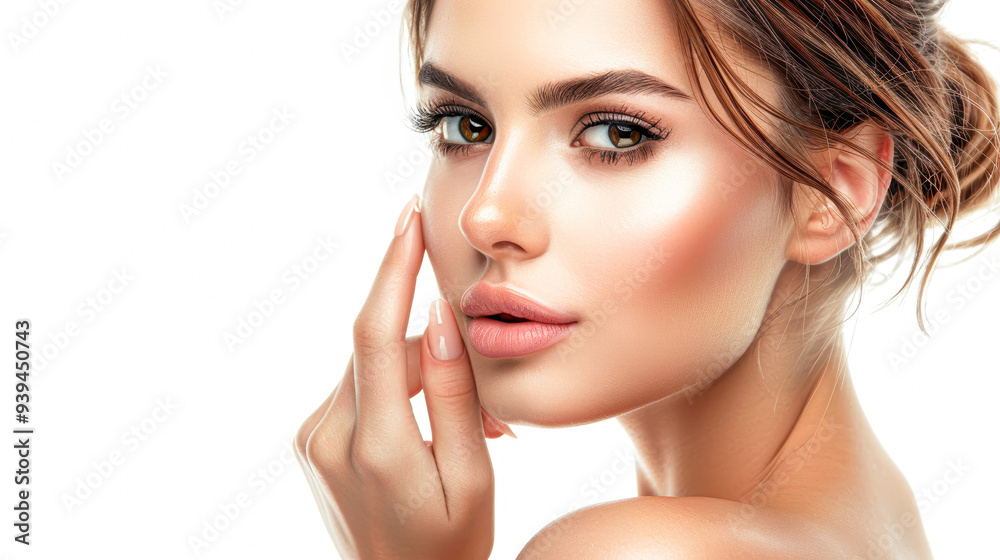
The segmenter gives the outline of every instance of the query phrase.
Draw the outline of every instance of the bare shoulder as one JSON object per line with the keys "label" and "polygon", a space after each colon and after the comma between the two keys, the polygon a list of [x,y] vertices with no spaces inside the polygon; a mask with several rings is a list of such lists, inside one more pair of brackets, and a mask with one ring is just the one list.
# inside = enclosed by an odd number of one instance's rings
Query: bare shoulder
{"label": "bare shoulder", "polygon": [[599,504],[571,512],[550,523],[532,538],[518,556],[516,560],[552,560],[565,558],[579,560],[615,558],[641,560],[687,559],[746,558],[854,558],[854,554],[847,552],[832,539],[832,534],[817,524],[786,511],[767,507],[756,508],[742,503],[713,498],[697,497],[676,498],[644,496]]}

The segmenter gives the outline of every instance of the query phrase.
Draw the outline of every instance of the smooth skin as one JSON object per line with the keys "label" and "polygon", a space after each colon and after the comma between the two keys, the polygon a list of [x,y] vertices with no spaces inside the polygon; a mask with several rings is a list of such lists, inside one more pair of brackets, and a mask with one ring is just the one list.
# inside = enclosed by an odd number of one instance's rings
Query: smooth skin
{"label": "smooth skin", "polygon": [[[337,391],[301,426],[296,444],[331,534],[344,558],[487,558],[493,542],[493,475],[484,440],[489,434],[478,406],[505,424],[561,428],[617,417],[635,445],[639,497],[585,507],[551,522],[526,544],[518,558],[931,558],[913,494],[866,421],[852,386],[836,303],[812,297],[763,329],[764,318],[826,277],[854,240],[844,220],[806,186],[788,183],[721,131],[705,109],[719,100],[669,98],[650,93],[609,94],[536,113],[529,101],[540,86],[615,69],[636,68],[693,95],[669,1],[574,2],[572,14],[553,22],[560,0],[436,1],[431,17],[424,59],[476,91],[471,100],[429,83],[418,92],[425,103],[461,104],[492,126],[491,142],[470,144],[467,154],[439,154],[432,162],[420,205],[408,234],[393,241],[355,327],[355,354]],[[467,344],[469,318],[460,311],[463,291],[478,281],[513,285],[555,308],[579,316],[579,334],[533,354],[510,359],[486,359]],[[422,339],[404,339],[417,270],[425,250],[466,347],[451,368],[435,363]],[[625,106],[672,132],[645,162],[614,166],[587,159],[578,139],[593,148],[609,128],[581,134],[585,115]],[[834,145],[813,153],[817,169],[854,205],[861,233],[868,231],[881,208],[891,176],[844,146]],[[893,140],[869,123],[854,129],[854,140],[887,164],[893,161]],[[432,448],[423,444],[406,401],[423,387],[434,431]],[[744,77],[761,95],[776,102],[778,85],[744,64]],[[423,495],[402,518],[393,506]]]}

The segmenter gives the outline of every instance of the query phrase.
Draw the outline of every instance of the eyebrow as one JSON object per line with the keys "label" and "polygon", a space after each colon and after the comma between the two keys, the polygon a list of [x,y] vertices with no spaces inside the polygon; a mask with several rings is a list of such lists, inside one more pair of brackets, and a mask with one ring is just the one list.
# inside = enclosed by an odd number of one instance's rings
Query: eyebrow
{"label": "eyebrow", "polygon": [[[633,69],[616,69],[590,76],[573,78],[546,84],[539,87],[527,96],[528,109],[536,116],[559,107],[608,94],[653,94],[685,100],[694,100],[687,93],[649,74]],[[484,99],[472,86],[441,69],[432,62],[423,63],[418,75],[418,82],[422,85],[434,86],[452,93],[485,107]]]}

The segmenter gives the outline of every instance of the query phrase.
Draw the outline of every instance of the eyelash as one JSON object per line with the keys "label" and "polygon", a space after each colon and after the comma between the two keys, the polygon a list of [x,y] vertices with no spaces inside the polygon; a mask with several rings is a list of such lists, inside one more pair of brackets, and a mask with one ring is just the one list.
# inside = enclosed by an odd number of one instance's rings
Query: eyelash
{"label": "eyelash", "polygon": [[[422,105],[409,113],[407,117],[410,128],[418,133],[425,133],[433,130],[443,117],[458,116],[472,116],[484,120],[477,112],[458,104],[453,99],[449,101],[429,108]],[[452,154],[468,155],[473,144],[456,144],[443,141],[438,134],[431,137],[431,148],[445,156]]]}
{"label": "eyelash", "polygon": [[[577,138],[587,129],[597,125],[627,124],[637,128],[646,139],[633,148],[616,150],[582,147],[583,155],[590,162],[599,157],[602,164],[617,165],[620,161],[629,166],[646,161],[653,155],[652,142],[665,140],[671,135],[671,130],[660,131],[657,121],[647,126],[642,119],[645,113],[632,111],[625,105],[589,113],[583,117],[583,126],[577,134]],[[407,118],[411,129],[419,133],[425,133],[433,130],[443,118],[454,116],[472,116],[485,121],[476,111],[461,105],[453,98],[432,107],[420,105],[408,114]],[[438,134],[431,137],[431,148],[445,156],[455,154],[463,156],[468,155],[474,143],[460,144],[445,142]]]}

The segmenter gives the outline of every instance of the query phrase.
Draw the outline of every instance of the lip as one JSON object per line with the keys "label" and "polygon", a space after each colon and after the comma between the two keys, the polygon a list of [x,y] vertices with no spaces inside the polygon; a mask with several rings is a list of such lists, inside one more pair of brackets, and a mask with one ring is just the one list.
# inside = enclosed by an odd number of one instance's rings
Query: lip
{"label": "lip", "polygon": [[575,316],[552,308],[508,286],[490,284],[483,282],[478,282],[464,293],[461,302],[461,308],[463,312],[471,317],[483,317],[496,314],[505,313],[537,323],[560,324],[572,323],[578,320]]}
{"label": "lip", "polygon": [[[552,308],[510,287],[479,282],[466,291],[462,298],[461,305],[462,312],[473,318],[468,327],[469,342],[477,352],[488,358],[507,358],[521,356],[547,348],[569,335],[577,326],[577,317]],[[525,320],[518,322],[506,322],[489,316],[504,313]]]}

